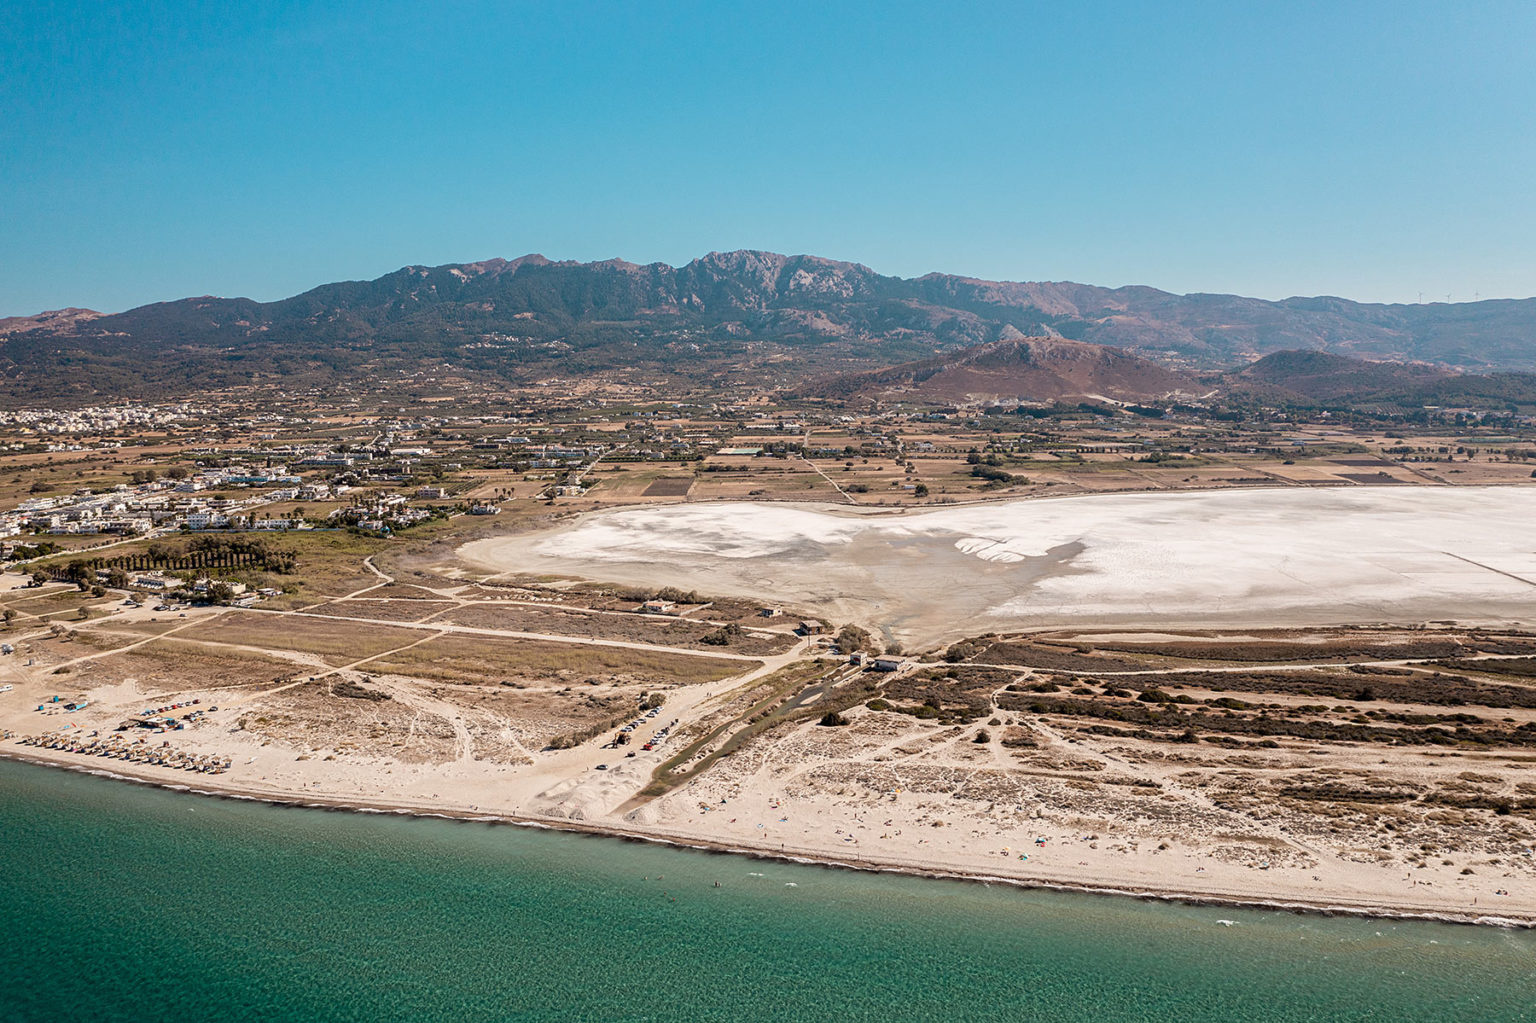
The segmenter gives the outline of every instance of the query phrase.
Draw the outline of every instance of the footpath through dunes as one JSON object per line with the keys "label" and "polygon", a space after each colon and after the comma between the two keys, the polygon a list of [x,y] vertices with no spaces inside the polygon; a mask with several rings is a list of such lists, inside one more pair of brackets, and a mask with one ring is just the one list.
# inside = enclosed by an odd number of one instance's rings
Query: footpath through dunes
{"label": "footpath through dunes", "polygon": [[1536,487],[1360,488],[1325,490],[1247,490],[1097,495],[906,510],[855,511],[837,506],[718,503],[624,509],[594,513],[542,532],[474,541],[459,549],[462,560],[495,573],[534,573],[650,586],[667,585],[804,605],[832,618],[865,622],[908,646],[923,647],[982,631],[1065,623],[1143,626],[1159,624],[1312,625],[1391,620],[1536,621]]}

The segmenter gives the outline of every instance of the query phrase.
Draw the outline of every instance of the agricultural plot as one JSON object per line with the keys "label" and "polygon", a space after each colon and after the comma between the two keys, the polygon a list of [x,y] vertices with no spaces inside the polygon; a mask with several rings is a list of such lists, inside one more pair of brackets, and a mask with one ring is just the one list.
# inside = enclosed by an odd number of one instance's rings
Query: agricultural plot
{"label": "agricultural plot", "polygon": [[651,482],[641,494],[645,497],[686,497],[694,481],[691,477],[659,477]]}

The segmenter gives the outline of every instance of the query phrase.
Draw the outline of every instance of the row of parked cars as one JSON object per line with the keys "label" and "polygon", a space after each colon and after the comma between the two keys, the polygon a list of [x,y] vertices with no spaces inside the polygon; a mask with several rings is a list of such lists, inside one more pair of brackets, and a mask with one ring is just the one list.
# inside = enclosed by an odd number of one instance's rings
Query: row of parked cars
{"label": "row of parked cars", "polygon": [[[654,718],[659,714],[660,708],[654,708],[620,728],[619,733],[605,748],[616,747],[629,741],[629,734],[649,720]],[[665,741],[672,727],[677,724],[677,719],[674,720],[654,734],[641,748],[648,751],[658,748]],[[596,770],[606,771],[610,766],[605,763],[596,765]],[[625,755],[633,758],[636,752],[632,751]]]}

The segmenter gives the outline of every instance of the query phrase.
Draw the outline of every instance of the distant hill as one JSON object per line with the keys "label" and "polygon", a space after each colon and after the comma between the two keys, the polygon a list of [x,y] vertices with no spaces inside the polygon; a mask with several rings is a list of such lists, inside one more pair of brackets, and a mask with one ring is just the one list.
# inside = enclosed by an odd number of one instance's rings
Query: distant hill
{"label": "distant hill", "polygon": [[324,385],[370,372],[396,375],[473,373],[514,381],[611,373],[660,382],[689,381],[704,386],[797,384],[805,379],[926,359],[963,348],[1026,336],[1055,337],[1116,347],[1184,373],[1223,369],[1283,350],[1304,349],[1363,358],[1430,363],[1465,370],[1536,369],[1536,299],[1417,305],[1370,305],[1328,297],[1269,301],[1222,295],[1176,295],[1144,287],[1109,289],[1067,282],[1009,283],[938,274],[911,279],[884,276],[862,265],[809,256],[742,251],[710,254],[685,265],[555,262],[536,255],[433,267],[409,266],[374,280],[327,284],[280,302],[204,297],[152,304],[109,316],[78,309],[0,321],[0,393],[31,399],[142,395],[261,382]]}
{"label": "distant hill", "polygon": [[1444,405],[1485,407],[1497,404],[1511,404],[1526,407],[1536,404],[1536,374],[1511,372],[1484,374],[1459,373],[1444,367],[1383,361],[1368,361],[1316,351],[1287,351],[1270,354],[1237,371],[1216,377],[1223,394],[1246,394],[1263,399],[1292,401],[1312,405],[1377,403],[1404,406]]}
{"label": "distant hill", "polygon": [[1210,389],[1194,378],[1114,348],[1055,338],[1036,337],[1001,340],[936,357],[810,383],[800,392],[808,396],[949,403],[988,400],[1053,401],[1066,398],[1101,397],[1130,401],[1197,397]]}
{"label": "distant hill", "polygon": [[0,318],[0,337],[36,330],[67,332],[88,321],[104,315],[91,309],[69,307],[64,309],[47,311],[33,315]]}
{"label": "distant hill", "polygon": [[960,404],[998,401],[1054,402],[1103,399],[1162,407],[1210,399],[1217,404],[1252,401],[1316,408],[1372,405],[1410,410],[1427,406],[1518,407],[1524,412],[1536,407],[1536,373],[1469,374],[1437,366],[1366,360],[1317,351],[1291,350],[1270,354],[1238,370],[1197,375],[1173,370],[1113,347],[1047,337],[1021,337],[989,343],[878,369],[842,373],[809,381],[790,392],[793,396],[922,404]]}
{"label": "distant hill", "polygon": [[1442,383],[1457,375],[1449,369],[1421,364],[1368,361],[1317,351],[1284,351],[1265,356],[1229,377],[1232,384],[1257,384],[1293,396],[1319,400],[1369,397],[1390,393],[1408,393]]}

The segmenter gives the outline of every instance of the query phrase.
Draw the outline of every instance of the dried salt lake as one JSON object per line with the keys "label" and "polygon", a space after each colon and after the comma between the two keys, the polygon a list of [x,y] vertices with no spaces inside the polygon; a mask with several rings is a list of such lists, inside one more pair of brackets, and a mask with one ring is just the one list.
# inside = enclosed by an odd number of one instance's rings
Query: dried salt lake
{"label": "dried salt lake", "polygon": [[465,561],[498,572],[548,574],[648,586],[666,585],[808,607],[835,619],[864,621],[909,645],[922,646],[978,632],[1051,624],[1160,625],[1295,625],[1451,619],[1487,623],[1536,622],[1536,488],[1505,486],[1194,491],[1082,496],[906,510],[756,503],[702,503],[620,509],[581,517],[552,530],[476,541],[459,551]]}

